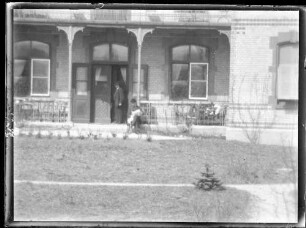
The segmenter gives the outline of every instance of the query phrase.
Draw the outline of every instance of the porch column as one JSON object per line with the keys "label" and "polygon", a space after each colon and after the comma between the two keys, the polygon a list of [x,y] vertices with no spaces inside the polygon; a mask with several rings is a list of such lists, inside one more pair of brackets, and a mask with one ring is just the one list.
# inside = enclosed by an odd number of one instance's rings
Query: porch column
{"label": "porch column", "polygon": [[71,122],[72,120],[72,47],[75,34],[79,31],[83,31],[84,27],[80,27],[64,26],[57,26],[57,27],[59,31],[61,30],[65,32],[67,36],[69,49],[68,52],[68,100],[69,98],[68,107],[68,111],[69,109],[68,116],[68,120],[66,121]]}
{"label": "porch column", "polygon": [[137,75],[138,81],[137,88],[138,86],[137,100],[137,104],[140,105],[140,86],[141,68],[141,54],[142,44],[144,37],[147,33],[152,33],[154,29],[150,29],[136,28],[131,28],[133,29],[128,29],[127,28],[128,32],[132,32],[136,37],[138,45],[138,62]]}

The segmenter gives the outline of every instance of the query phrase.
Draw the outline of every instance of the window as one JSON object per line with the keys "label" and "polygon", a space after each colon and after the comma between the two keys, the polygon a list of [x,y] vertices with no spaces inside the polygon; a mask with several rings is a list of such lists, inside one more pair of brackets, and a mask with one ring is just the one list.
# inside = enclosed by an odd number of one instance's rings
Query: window
{"label": "window", "polygon": [[109,48],[110,50],[109,44],[103,44],[101,45],[95,46],[93,50],[93,60],[98,61],[105,61],[110,59],[110,52]]}
{"label": "window", "polygon": [[279,45],[279,58],[278,65],[276,89],[277,95],[278,100],[298,100],[298,57],[299,59],[298,43],[287,43]]}
{"label": "window", "polygon": [[190,63],[190,67],[189,92],[189,98],[192,99],[205,99],[207,98],[208,84],[208,64],[206,63]]}
{"label": "window", "polygon": [[[148,73],[148,67],[147,65],[143,65],[141,66],[140,83],[140,98],[146,100],[148,97],[148,85],[147,81]],[[132,75],[133,75],[132,88],[132,92],[133,90],[132,96],[136,98],[138,93],[138,69],[136,65],[135,67],[134,65]]]}
{"label": "window", "polygon": [[[89,95],[88,94],[88,67],[78,66],[76,69],[76,95],[85,96]],[[95,76],[96,78],[98,77],[96,76]]]}
{"label": "window", "polygon": [[193,45],[183,45],[171,48],[171,77],[172,75],[171,84],[171,96],[173,100],[194,99],[207,99],[208,89],[208,74],[209,58],[208,49],[204,47]]}
{"label": "window", "polygon": [[15,43],[14,46],[14,95],[22,97],[32,95],[42,96],[49,95],[50,87],[50,48],[48,44],[36,41],[21,41]]}
{"label": "window", "polygon": [[48,95],[49,95],[50,85],[50,60],[46,59],[32,59],[31,64],[31,95],[41,96]]}
{"label": "window", "polygon": [[96,61],[128,61],[128,47],[124,46],[125,45],[113,44],[101,44],[93,47],[93,60]]}

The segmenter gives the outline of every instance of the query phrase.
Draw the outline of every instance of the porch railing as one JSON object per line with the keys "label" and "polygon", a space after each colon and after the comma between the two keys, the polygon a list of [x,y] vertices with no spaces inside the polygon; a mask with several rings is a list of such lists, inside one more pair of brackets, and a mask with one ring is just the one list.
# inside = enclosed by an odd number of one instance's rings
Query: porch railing
{"label": "porch railing", "polygon": [[144,113],[143,116],[143,121],[152,124],[159,124],[161,123],[166,124],[170,124],[203,125],[225,126],[226,117],[227,105],[214,104],[210,103],[208,104],[204,103],[204,104],[172,103],[159,103],[145,102],[141,102],[141,107]]}
{"label": "porch railing", "polygon": [[58,122],[66,122],[67,120],[68,112],[67,108],[68,104],[69,103],[65,101],[51,100],[45,101],[47,100],[32,100],[28,101],[24,100],[17,100],[19,101],[15,101],[14,109],[15,119],[17,121],[39,121]]}

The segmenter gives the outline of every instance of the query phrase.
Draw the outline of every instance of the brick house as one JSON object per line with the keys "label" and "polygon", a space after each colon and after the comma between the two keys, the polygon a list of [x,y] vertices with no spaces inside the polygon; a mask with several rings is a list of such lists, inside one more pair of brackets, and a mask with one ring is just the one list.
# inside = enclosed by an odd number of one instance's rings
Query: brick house
{"label": "brick house", "polygon": [[[293,133],[297,143],[298,97],[298,59],[299,25],[298,11],[231,11],[175,10],[86,10],[14,9],[13,16],[14,65],[14,92],[15,112],[25,119],[43,121],[105,124],[113,122],[112,97],[115,82],[120,82],[127,98],[123,107],[128,110],[128,100],[135,97],[144,109],[149,122],[153,124],[179,124],[195,118],[194,125],[221,125],[225,130],[226,139],[245,140],[250,137],[259,137],[261,142],[277,144]],[[222,116],[207,117],[205,112],[212,103],[222,108]],[[203,116],[203,121],[197,122]]]}

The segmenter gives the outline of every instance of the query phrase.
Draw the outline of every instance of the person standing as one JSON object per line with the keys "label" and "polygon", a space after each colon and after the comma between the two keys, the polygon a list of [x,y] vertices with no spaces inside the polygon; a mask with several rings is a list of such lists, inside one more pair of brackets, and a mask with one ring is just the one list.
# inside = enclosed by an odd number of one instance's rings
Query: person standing
{"label": "person standing", "polygon": [[116,90],[115,91],[114,96],[114,100],[115,122],[118,123],[122,123],[123,109],[124,94],[122,88],[121,89],[120,85],[118,81],[115,85]]}

